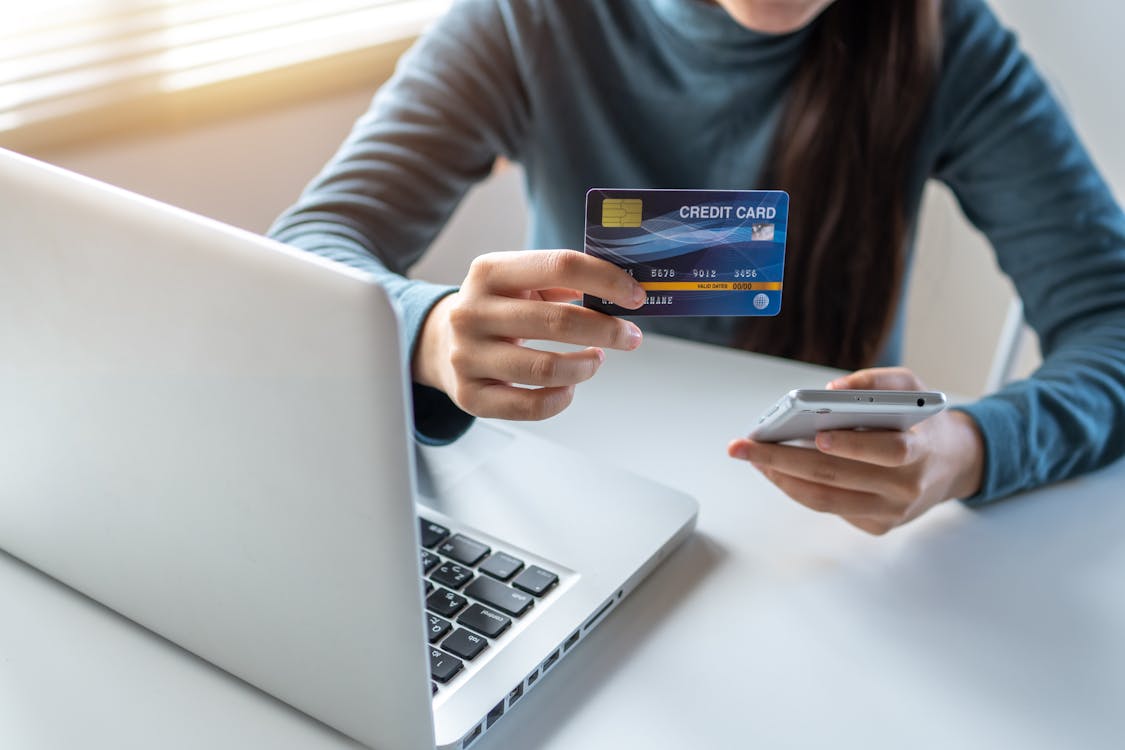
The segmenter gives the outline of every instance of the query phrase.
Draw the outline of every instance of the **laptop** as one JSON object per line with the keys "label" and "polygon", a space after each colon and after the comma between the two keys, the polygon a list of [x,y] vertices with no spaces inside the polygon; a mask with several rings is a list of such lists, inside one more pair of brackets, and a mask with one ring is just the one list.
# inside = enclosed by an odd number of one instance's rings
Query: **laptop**
{"label": "laptop", "polygon": [[0,548],[279,699],[375,749],[466,748],[511,711],[691,532],[698,509],[694,499],[606,462],[500,423],[482,421],[451,447],[417,448],[412,436],[409,384],[399,320],[380,286],[363,272],[9,152],[0,151]]}

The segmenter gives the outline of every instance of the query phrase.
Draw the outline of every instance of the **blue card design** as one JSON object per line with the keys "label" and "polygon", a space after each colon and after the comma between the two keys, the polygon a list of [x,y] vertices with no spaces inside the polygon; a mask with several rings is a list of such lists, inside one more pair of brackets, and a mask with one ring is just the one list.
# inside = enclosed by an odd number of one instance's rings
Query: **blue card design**
{"label": "blue card design", "polygon": [[649,292],[644,306],[632,311],[586,294],[583,306],[618,316],[772,316],[780,313],[789,198],[784,191],[591,189],[586,196],[585,252],[624,268]]}

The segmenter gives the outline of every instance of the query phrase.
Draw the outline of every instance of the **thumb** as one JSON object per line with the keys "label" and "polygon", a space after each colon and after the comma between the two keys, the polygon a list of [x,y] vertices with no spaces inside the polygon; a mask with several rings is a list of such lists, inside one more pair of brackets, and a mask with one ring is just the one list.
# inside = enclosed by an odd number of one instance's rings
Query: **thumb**
{"label": "thumb", "polygon": [[891,367],[889,368],[871,368],[860,370],[833,380],[826,387],[830,389],[889,390],[925,390],[923,382],[909,369],[904,367]]}

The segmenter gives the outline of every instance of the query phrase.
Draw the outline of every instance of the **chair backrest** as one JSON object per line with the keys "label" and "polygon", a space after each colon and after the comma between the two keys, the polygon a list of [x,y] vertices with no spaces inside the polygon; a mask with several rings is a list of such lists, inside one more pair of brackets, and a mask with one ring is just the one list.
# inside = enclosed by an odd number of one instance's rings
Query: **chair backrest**
{"label": "chair backrest", "polygon": [[1025,358],[1026,350],[1025,342],[1028,329],[1023,316],[1023,306],[1020,298],[1016,297],[1011,300],[999,337],[995,353],[985,387],[985,393],[994,392],[1016,377],[1017,369]]}

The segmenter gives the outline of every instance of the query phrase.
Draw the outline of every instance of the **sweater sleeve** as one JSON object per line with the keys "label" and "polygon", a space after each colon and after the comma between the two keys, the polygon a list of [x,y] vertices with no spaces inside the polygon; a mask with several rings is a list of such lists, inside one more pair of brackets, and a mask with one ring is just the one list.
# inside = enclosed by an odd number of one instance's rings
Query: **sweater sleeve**
{"label": "sweater sleeve", "polygon": [[[405,278],[406,271],[420,258],[470,186],[488,175],[498,155],[517,160],[529,117],[528,95],[520,74],[522,49],[517,43],[530,21],[514,17],[514,11],[495,0],[465,0],[457,3],[401,60],[394,75],[376,94],[368,111],[359,119],[340,149],[294,204],[269,228],[270,237],[371,273],[385,286],[403,321],[408,355],[412,359],[424,319],[437,301],[457,288]],[[415,433],[420,441],[437,445],[455,440],[471,425],[472,417],[456,407],[443,392],[415,383],[413,390]]]}
{"label": "sweater sleeve", "polygon": [[964,0],[947,17],[945,68],[935,101],[934,116],[943,134],[935,175],[951,187],[968,219],[991,240],[1001,269],[1012,279],[1023,303],[1027,320],[1039,338],[1045,360],[1033,375],[963,408],[982,428],[986,454],[982,488],[968,503],[981,503],[1101,467],[1125,453],[1125,216],[1079,141],[1069,121],[1014,38],[979,0]]}

